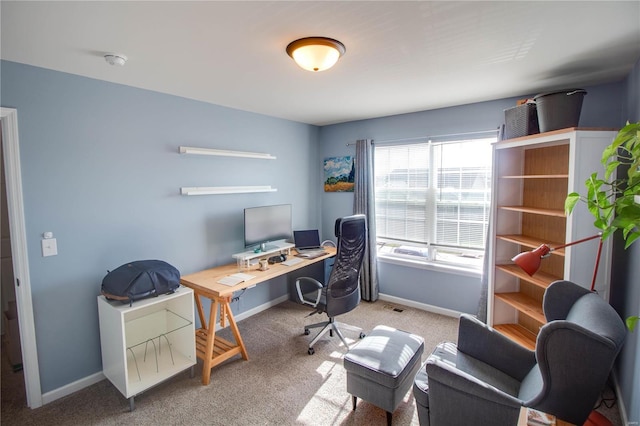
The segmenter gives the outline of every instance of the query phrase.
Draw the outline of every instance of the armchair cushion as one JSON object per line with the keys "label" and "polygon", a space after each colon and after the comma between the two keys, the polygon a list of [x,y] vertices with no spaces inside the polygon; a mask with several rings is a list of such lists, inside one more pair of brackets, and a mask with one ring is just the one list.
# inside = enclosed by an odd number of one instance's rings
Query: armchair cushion
{"label": "armchair cushion", "polygon": [[[493,367],[456,350],[455,343],[444,343],[439,345],[426,361],[427,386],[414,386],[414,393],[418,407],[421,426],[484,424],[501,425],[516,425],[521,402],[516,396],[519,389],[519,383],[516,379]],[[418,395],[425,392],[429,393],[426,395]]]}
{"label": "armchair cushion", "polygon": [[472,358],[481,361],[518,380],[522,380],[536,363],[535,353],[523,347],[470,315],[464,314],[460,316],[458,339],[458,350]]}
{"label": "armchair cushion", "polygon": [[502,371],[490,365],[457,350],[456,345],[450,342],[446,342],[438,345],[427,360],[426,370],[431,387],[434,382],[439,382],[449,387],[465,393],[473,394],[478,397],[500,403],[509,402],[516,405],[520,403],[517,397],[519,390],[520,382]]}

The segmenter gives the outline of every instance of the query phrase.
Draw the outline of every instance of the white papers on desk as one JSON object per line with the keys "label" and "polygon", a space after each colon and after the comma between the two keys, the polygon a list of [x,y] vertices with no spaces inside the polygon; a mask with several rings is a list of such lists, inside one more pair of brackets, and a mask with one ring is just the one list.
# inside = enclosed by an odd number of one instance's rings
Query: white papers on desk
{"label": "white papers on desk", "polygon": [[220,285],[221,284],[229,286],[233,286],[245,281],[248,281],[256,276],[248,274],[241,273],[237,273],[224,277],[217,281]]}

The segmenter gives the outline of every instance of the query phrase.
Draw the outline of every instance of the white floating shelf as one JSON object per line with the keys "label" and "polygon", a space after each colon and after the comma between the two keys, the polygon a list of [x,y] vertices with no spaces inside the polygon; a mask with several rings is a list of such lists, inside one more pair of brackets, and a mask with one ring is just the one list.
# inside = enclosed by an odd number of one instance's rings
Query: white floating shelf
{"label": "white floating shelf", "polygon": [[269,186],[237,186],[233,187],[181,187],[181,195],[208,195],[231,194],[247,193],[270,192],[275,192],[278,190]]}
{"label": "white floating shelf", "polygon": [[240,151],[235,151],[205,148],[189,147],[180,146],[178,151],[182,154],[203,155],[221,156],[240,157],[248,158],[267,159],[273,160],[277,158],[267,153],[263,153]]}

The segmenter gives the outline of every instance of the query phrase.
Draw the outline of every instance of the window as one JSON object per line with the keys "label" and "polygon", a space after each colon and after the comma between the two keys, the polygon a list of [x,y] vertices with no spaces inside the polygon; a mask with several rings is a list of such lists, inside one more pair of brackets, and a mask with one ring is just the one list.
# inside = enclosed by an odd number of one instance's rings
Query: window
{"label": "window", "polygon": [[471,268],[481,269],[487,234],[490,206],[491,180],[491,143],[497,140],[493,138],[437,142],[425,141],[408,144],[377,144],[375,150],[375,174],[376,228],[379,254],[428,262],[438,262]]}

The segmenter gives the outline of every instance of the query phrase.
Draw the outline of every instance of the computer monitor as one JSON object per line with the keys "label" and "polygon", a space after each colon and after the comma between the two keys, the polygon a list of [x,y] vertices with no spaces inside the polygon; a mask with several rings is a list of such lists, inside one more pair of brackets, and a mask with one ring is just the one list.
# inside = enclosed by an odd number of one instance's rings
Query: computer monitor
{"label": "computer monitor", "polygon": [[268,249],[267,243],[282,240],[291,239],[292,235],[292,208],[291,204],[283,204],[281,205],[276,205],[246,208],[244,210],[244,239],[245,247],[261,246],[261,249]]}

